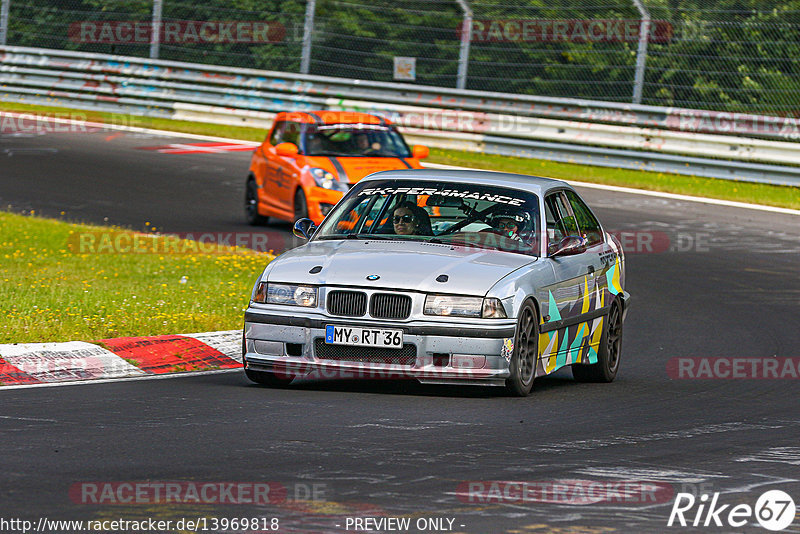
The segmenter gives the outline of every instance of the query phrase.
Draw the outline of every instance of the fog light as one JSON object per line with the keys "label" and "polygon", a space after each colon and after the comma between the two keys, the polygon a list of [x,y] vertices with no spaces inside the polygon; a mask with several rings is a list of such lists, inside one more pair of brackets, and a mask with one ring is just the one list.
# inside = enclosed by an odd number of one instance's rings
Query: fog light
{"label": "fog light", "polygon": [[280,356],[284,356],[284,343],[275,341],[254,340],[254,347],[256,352],[263,355]]}
{"label": "fog light", "polygon": [[486,363],[486,356],[482,355],[475,355],[453,354],[451,360],[451,364],[453,368],[466,369],[479,369],[484,367]]}
{"label": "fog light", "polygon": [[320,203],[320,210],[322,215],[325,216],[333,209],[334,205],[325,203]]}

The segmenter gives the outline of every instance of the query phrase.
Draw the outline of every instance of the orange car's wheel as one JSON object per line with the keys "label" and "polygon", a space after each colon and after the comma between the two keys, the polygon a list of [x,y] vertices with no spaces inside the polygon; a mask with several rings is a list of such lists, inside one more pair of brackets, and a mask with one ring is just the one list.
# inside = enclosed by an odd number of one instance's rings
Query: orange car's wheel
{"label": "orange car's wheel", "polygon": [[294,220],[296,221],[302,218],[308,218],[308,207],[306,197],[301,187],[296,190],[294,201]]}
{"label": "orange car's wheel", "polygon": [[261,215],[258,211],[258,189],[254,180],[249,179],[246,186],[245,203],[245,214],[247,222],[251,225],[255,226],[267,224],[269,218]]}

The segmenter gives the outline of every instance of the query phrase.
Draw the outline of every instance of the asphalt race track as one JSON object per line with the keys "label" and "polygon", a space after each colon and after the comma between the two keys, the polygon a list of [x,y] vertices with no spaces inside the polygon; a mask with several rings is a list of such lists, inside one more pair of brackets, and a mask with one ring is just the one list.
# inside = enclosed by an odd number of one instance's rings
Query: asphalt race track
{"label": "asphalt race track", "polygon": [[[666,531],[767,532],[752,519],[743,528],[666,527],[676,493],[719,494],[719,504],[754,504],[765,490],[783,489],[800,505],[800,381],[797,376],[780,379],[677,379],[675,358],[794,358],[795,372],[800,358],[800,220],[794,216],[587,189],[581,191],[608,230],[636,233],[628,244],[627,269],[632,306],[626,322],[621,373],[613,384],[577,384],[567,371],[537,382],[529,399],[506,398],[494,390],[425,386],[399,381],[310,381],[281,390],[254,386],[239,372],[159,380],[128,381],[59,387],[0,390],[0,506],[3,517],[63,519],[279,518],[279,532],[345,532],[352,517],[411,517],[411,521],[447,518],[442,527],[410,532],[662,532]],[[106,133],[0,137],[0,207],[11,211],[34,210],[40,215],[143,229],[145,221],[165,232],[250,232],[241,213],[249,152],[175,155],[136,148],[180,142],[180,139]],[[270,483],[287,490],[286,499],[256,504],[86,504],[74,486],[89,482]],[[573,499],[514,498],[519,494],[470,495],[461,491],[472,482],[505,481],[567,485]],[[663,491],[626,498],[573,493],[591,483],[635,482],[659,480]],[[269,228],[276,249],[291,245],[288,224]],[[800,519],[785,532],[800,532]],[[685,516],[693,521],[697,507]]]}

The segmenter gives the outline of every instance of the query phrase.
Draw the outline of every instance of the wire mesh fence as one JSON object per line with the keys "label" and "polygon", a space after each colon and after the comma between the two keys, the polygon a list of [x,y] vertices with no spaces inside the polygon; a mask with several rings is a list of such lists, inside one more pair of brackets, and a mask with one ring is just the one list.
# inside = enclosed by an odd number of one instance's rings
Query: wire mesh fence
{"label": "wire mesh fence", "polygon": [[[320,0],[309,14],[307,0],[121,0],[1,0],[8,8],[7,45],[77,50],[292,72],[300,72],[304,50],[308,55],[309,74],[448,87],[458,86],[460,57],[465,59],[466,89],[626,102],[633,100],[638,58],[645,60],[641,103],[647,104],[800,117],[800,3],[796,0],[643,0],[650,17],[646,55],[640,47],[643,13],[632,0]],[[304,20],[313,14],[313,31],[304,40]],[[153,32],[153,16],[160,20]]]}

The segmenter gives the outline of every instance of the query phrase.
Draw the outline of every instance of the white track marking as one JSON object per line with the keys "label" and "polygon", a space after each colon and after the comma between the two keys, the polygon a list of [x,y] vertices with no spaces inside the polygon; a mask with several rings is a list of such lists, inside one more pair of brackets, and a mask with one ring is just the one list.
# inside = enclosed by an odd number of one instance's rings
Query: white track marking
{"label": "white track marking", "polygon": [[[717,199],[646,190],[610,185],[591,183],[559,179],[574,186],[598,189],[617,192],[657,197],[683,201],[696,202],[738,208],[755,210],[799,216],[800,216],[800,210],[761,205]],[[431,163],[424,163],[423,166],[438,169],[473,170],[487,170]]]}
{"label": "white track marking", "polygon": [[59,421],[51,419],[32,418],[24,417],[4,416],[0,415],[0,419],[4,419],[20,421],[46,422],[50,422],[55,423]]}
{"label": "white track marking", "polygon": [[[759,424],[743,422],[728,422],[675,430],[658,432],[644,435],[622,435],[605,438],[598,438],[572,441],[565,443],[552,443],[520,448],[530,452],[559,454],[573,452],[594,450],[607,447],[629,446],[657,441],[686,440],[711,435],[738,432],[767,431],[785,428],[788,424]],[[796,426],[800,423],[794,421],[790,426]]]}
{"label": "white track marking", "polygon": [[[112,124],[100,123],[53,117],[47,117],[46,119],[53,122],[65,124],[74,124],[83,125],[90,128],[96,128],[108,130],[123,131],[137,133],[144,133],[174,138],[178,137],[192,139],[235,143],[254,146],[258,146],[262,143],[252,141],[242,140],[213,136],[176,132],[129,126]],[[0,111],[0,116],[6,115],[15,117],[36,115],[36,112],[23,113],[11,112],[4,112]]]}
{"label": "white track marking", "polygon": [[800,447],[774,447],[759,452],[755,454],[738,458],[734,461],[739,462],[763,462],[784,463],[786,464],[800,466]]}
{"label": "white track marking", "polygon": [[628,480],[636,480],[659,481],[678,483],[701,483],[711,478],[729,478],[728,476],[717,473],[707,473],[687,471],[683,471],[676,469],[654,468],[620,467],[588,467],[577,469],[575,472],[579,474],[601,478],[612,478]]}
{"label": "white track marking", "polygon": [[199,341],[217,350],[226,356],[240,363],[242,362],[242,330],[226,331],[210,332],[187,334],[180,334],[184,337],[190,337]]}
{"label": "white track marking", "polygon": [[132,365],[119,356],[101,346],[79,341],[61,343],[29,343],[0,345],[0,355],[8,363],[28,375],[43,382],[53,382],[78,379],[111,378],[146,374],[142,370]]}

